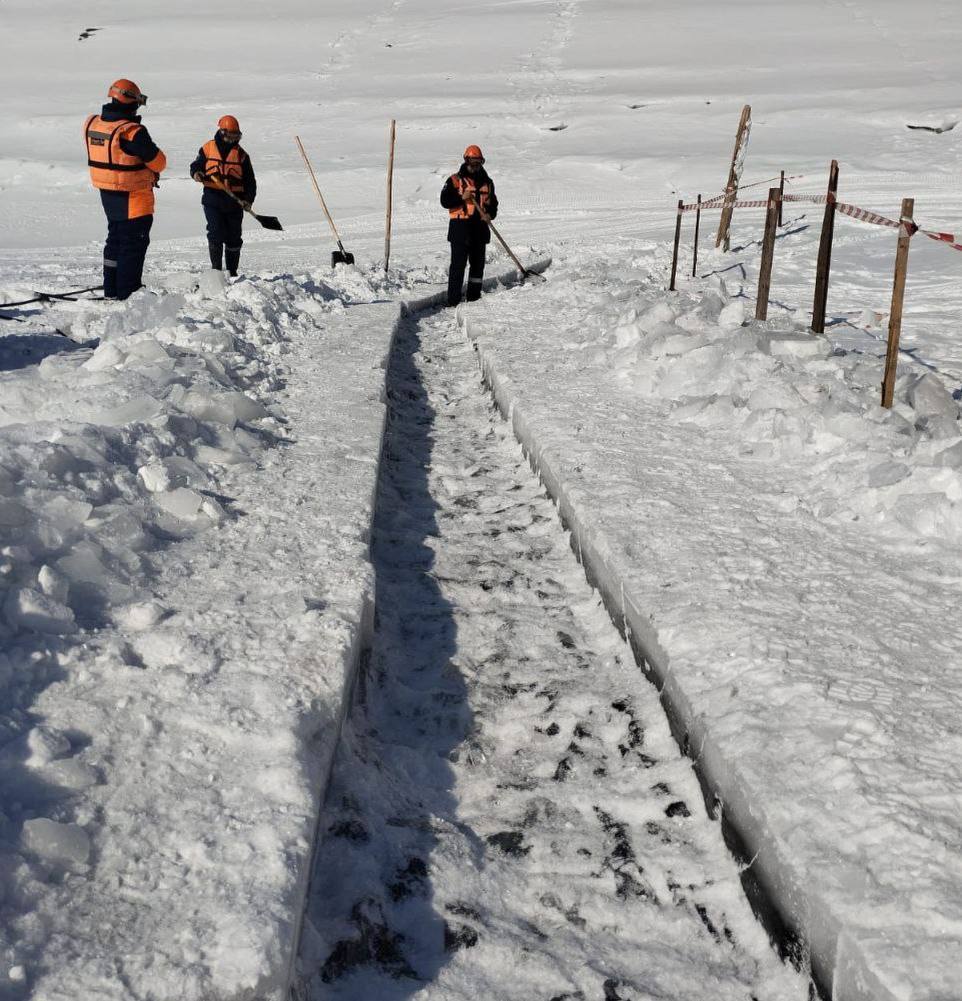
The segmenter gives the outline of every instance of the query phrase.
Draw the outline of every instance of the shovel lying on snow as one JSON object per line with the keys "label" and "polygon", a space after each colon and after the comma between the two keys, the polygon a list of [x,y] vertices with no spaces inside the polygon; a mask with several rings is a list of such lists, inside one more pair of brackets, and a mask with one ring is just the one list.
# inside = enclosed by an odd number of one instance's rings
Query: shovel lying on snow
{"label": "shovel lying on snow", "polygon": [[331,253],[331,264],[334,268],[338,263],[353,265],[355,261],[354,255],[345,250],[325,201],[319,187],[312,167],[299,137],[294,136],[311,178],[312,183],[324,213],[331,228],[339,249]]}
{"label": "shovel lying on snow", "polygon": [[535,277],[544,282],[548,282],[544,275],[528,270],[520,261],[507,244],[496,227],[488,214],[475,199],[472,192],[468,191],[466,195],[468,201],[474,205],[481,217],[488,225],[502,247],[515,264],[522,276],[522,281],[529,277]]}
{"label": "shovel lying on snow", "polygon": [[214,175],[210,179],[216,187],[223,191],[236,202],[241,205],[245,212],[253,216],[260,224],[263,228],[278,231],[284,231],[280,222],[276,217],[256,214],[250,207],[231,191],[224,182],[222,176],[218,175]]}

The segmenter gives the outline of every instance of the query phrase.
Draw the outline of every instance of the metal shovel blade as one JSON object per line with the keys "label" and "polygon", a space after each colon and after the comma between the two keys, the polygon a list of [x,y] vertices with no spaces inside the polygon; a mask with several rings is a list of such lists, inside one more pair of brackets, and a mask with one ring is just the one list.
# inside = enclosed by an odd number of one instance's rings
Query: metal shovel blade
{"label": "metal shovel blade", "polygon": [[252,213],[262,227],[269,230],[282,231],[283,227],[277,217],[260,215]]}
{"label": "metal shovel blade", "polygon": [[332,252],[331,259],[331,266],[334,267],[338,264],[354,265],[355,261],[354,254],[344,251],[337,250]]}

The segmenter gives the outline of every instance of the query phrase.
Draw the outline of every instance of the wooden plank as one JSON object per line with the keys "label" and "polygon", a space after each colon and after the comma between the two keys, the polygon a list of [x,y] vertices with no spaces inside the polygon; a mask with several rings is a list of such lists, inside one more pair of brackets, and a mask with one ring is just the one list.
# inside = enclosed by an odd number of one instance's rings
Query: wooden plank
{"label": "wooden plank", "polygon": [[783,224],[783,209],[784,199],[785,177],[785,171],[781,169],[780,176],[780,181],[779,188],[780,196],[778,218],[777,223],[780,228]]}
{"label": "wooden plank", "polygon": [[824,212],[817,261],[816,278],[811,329],[814,333],[824,334],[831,263],[839,173],[839,166],[837,160],[831,160],[826,203]]}
{"label": "wooden plank", "polygon": [[726,187],[726,196],[716,239],[716,247],[722,246],[726,253],[730,248],[730,227],[734,208],[733,203],[737,199],[738,187],[751,127],[751,105],[745,105],[741,113],[730,170]]}
{"label": "wooden plank", "polygon": [[778,210],[781,200],[778,188],[770,188],[769,193],[759,275],[755,319],[760,320],[767,320],[775,242],[777,228]]}
{"label": "wooden plank", "polygon": [[693,246],[693,254],[692,277],[697,277],[698,243],[699,239],[701,208],[702,196],[698,193],[697,200],[697,204],[695,226]]}
{"label": "wooden plank", "polygon": [[914,199],[908,198],[902,200],[900,220],[901,224],[897,247],[885,366],[882,383],[881,404],[883,408],[891,409],[893,403],[902,320],[909,251],[912,237],[915,231],[914,219]]}
{"label": "wooden plank", "polygon": [[389,150],[387,173],[386,218],[385,240],[384,269],[387,274],[389,264],[392,228],[393,200],[393,178],[396,131],[396,121],[392,119],[390,127]]}
{"label": "wooden plank", "polygon": [[676,291],[676,279],[679,251],[681,229],[684,201],[679,199],[677,210],[676,225],[675,229],[673,253],[669,291]]}

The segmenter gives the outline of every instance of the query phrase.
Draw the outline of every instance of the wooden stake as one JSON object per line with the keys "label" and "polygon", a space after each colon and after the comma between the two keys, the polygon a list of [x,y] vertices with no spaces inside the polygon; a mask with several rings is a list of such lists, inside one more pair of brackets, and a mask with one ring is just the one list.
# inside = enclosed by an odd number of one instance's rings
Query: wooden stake
{"label": "wooden stake", "polygon": [[817,262],[816,280],[811,329],[814,333],[824,334],[831,263],[839,174],[838,161],[831,160],[826,203],[823,218]]}
{"label": "wooden stake", "polygon": [[680,199],[678,203],[676,222],[670,284],[669,291],[676,291],[675,285],[677,270],[682,219],[684,202]]}
{"label": "wooden stake", "polygon": [[775,239],[777,229],[778,211],[781,199],[778,188],[770,188],[769,193],[764,236],[759,274],[755,320],[767,320]]}
{"label": "wooden stake", "polygon": [[385,274],[387,272],[389,263],[392,227],[393,183],[393,175],[396,129],[396,121],[392,119],[390,127],[389,152],[387,175],[386,218],[384,265]]}
{"label": "wooden stake", "polygon": [[783,224],[783,208],[784,198],[785,176],[785,172],[783,169],[780,173],[780,183],[779,188],[780,196],[778,218],[778,225],[780,228]]}
{"label": "wooden stake", "polygon": [[881,406],[890,410],[893,403],[897,367],[908,259],[911,239],[915,231],[913,218],[914,210],[914,199],[908,198],[902,200],[900,220],[901,224],[897,247],[886,357],[882,387]]}
{"label": "wooden stake", "polygon": [[698,193],[695,226],[693,249],[693,254],[692,277],[697,277],[698,242],[699,240],[700,220],[702,196]]}
{"label": "wooden stake", "polygon": [[737,132],[731,167],[726,188],[726,197],[721,216],[715,247],[723,246],[723,250],[727,252],[730,248],[730,226],[734,208],[733,204],[737,197],[738,187],[751,128],[751,106],[746,104],[742,111]]}

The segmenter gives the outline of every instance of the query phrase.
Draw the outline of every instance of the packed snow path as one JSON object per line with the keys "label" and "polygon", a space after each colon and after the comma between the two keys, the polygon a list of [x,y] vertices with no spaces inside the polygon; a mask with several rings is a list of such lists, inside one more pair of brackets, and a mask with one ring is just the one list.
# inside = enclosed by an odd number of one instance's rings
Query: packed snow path
{"label": "packed snow path", "polygon": [[373,644],[340,746],[325,812],[300,956],[301,997],[320,999],[476,998],[607,1001],[660,997],[699,999],[802,998],[804,981],[779,963],[749,911],[717,825],[708,819],[689,763],[676,752],[654,690],[646,683],[574,558],[554,508],[481,386],[474,354],[446,311],[401,328],[389,375],[389,418],[373,538],[377,616]]}

